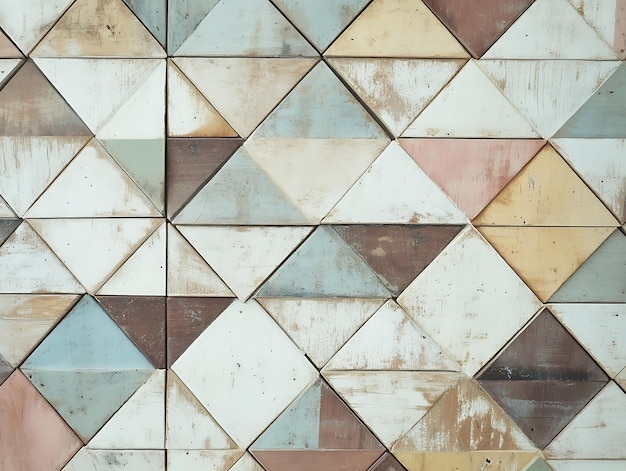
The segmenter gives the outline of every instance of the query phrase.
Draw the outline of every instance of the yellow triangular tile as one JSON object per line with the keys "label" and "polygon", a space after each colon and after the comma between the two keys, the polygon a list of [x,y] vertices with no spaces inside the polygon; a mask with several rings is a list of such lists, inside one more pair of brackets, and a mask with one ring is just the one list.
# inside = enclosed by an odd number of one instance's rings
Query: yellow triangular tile
{"label": "yellow triangular tile", "polygon": [[495,471],[503,470],[510,471],[523,471],[527,469],[527,465],[537,456],[536,452],[520,451],[509,451],[491,450],[489,451],[477,451],[461,453],[395,453],[398,460],[410,471],[450,470],[481,471],[488,469]]}
{"label": "yellow triangular tile", "polygon": [[507,226],[604,226],[615,227],[619,225],[618,221],[551,146],[547,145],[537,155],[472,222],[476,226],[496,225]]}
{"label": "yellow triangular tile", "polygon": [[325,56],[378,57],[446,58],[469,58],[469,54],[421,0],[375,0],[372,4],[360,15],[328,49]]}

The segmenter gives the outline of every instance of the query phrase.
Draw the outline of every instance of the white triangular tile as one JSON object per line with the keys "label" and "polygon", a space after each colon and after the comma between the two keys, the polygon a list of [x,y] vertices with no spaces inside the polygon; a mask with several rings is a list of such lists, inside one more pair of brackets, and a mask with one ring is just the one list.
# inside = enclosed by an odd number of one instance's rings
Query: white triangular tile
{"label": "white triangular tile", "polygon": [[263,467],[247,452],[242,458],[235,463],[230,469],[230,471],[265,471]]}
{"label": "white triangular tile", "polygon": [[2,58],[0,61],[0,87],[2,87],[5,81],[11,76],[13,71],[21,64],[22,60],[20,59],[6,59]]}
{"label": "white triangular tile", "polygon": [[245,452],[241,450],[168,450],[167,455],[167,467],[168,471],[228,471],[234,464]]}
{"label": "white triangular tile", "polygon": [[131,469],[134,471],[165,471],[165,451],[161,450],[98,450],[86,448],[82,448],[69,462],[61,471],[123,471]]}
{"label": "white triangular tile", "polygon": [[626,25],[624,25],[623,17],[620,19],[619,11],[624,12],[618,8],[622,4],[620,0],[570,0],[570,2],[588,23],[598,32],[599,36],[607,42],[618,54],[622,59],[626,58]]}
{"label": "white triangular tile", "polygon": [[[587,471],[591,469],[594,471],[621,471],[626,468],[626,460],[548,460],[547,462],[554,471]],[[528,471],[534,471],[531,467]]]}
{"label": "white triangular tile", "polygon": [[1,196],[0,199],[0,217],[5,218],[15,218],[16,216],[6,202]]}

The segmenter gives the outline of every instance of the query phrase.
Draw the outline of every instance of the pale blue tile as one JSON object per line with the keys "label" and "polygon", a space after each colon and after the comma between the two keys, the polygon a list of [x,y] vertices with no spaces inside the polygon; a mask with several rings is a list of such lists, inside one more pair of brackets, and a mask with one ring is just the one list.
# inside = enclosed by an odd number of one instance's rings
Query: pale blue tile
{"label": "pale blue tile", "polygon": [[172,55],[194,31],[199,24],[220,0],[168,0],[168,24],[167,28],[168,42],[167,50],[168,54]]}
{"label": "pale blue tile", "polygon": [[144,24],[165,49],[166,43],[166,31],[167,9],[167,0],[123,0],[135,14]]}

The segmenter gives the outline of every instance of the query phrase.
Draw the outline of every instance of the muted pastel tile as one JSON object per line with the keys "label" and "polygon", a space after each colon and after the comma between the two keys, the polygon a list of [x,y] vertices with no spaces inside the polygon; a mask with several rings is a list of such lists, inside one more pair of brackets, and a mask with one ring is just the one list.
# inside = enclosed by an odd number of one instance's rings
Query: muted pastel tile
{"label": "muted pastel tile", "polygon": [[196,28],[199,24],[215,6],[220,0],[168,0],[168,5],[167,12],[168,16],[167,33],[168,37],[167,44],[168,55],[172,55],[182,44]]}
{"label": "muted pastel tile", "polygon": [[86,448],[82,448],[72,459],[62,471],[82,471],[88,469],[106,469],[109,471],[122,471],[126,469],[132,469],[138,471],[165,471],[165,452],[161,450],[93,450]]}
{"label": "muted pastel tile", "polygon": [[[0,88],[10,79],[12,75],[18,68],[22,63],[22,59],[9,59],[3,58],[0,51]],[[1,42],[2,38],[0,35],[0,49],[2,46]]]}
{"label": "muted pastel tile", "polygon": [[0,385],[10,376],[13,371],[13,367],[0,355]]}
{"label": "muted pastel tile", "polygon": [[369,469],[368,471],[407,471],[397,460],[392,454],[387,452],[380,457]]}
{"label": "muted pastel tile", "polygon": [[168,450],[167,455],[167,469],[170,471],[216,471],[229,470],[242,455],[244,451],[236,450]]}
{"label": "muted pastel tile", "polygon": [[497,471],[527,471],[527,465],[537,457],[538,452],[520,451],[503,451],[496,449],[487,451],[454,452],[439,452],[411,453],[397,452],[396,455],[408,471],[428,471],[433,469],[452,470],[482,471],[486,469]]}
{"label": "muted pastel tile", "polygon": [[585,471],[591,469],[599,471],[620,471],[626,464],[626,460],[549,460],[548,463],[555,471]]}
{"label": "muted pastel tile", "polygon": [[325,451],[299,450],[272,451],[259,451],[255,452],[255,456],[267,471],[306,471],[310,469],[349,469],[357,471],[366,471],[369,467],[380,455],[380,451],[358,450],[329,450]]}
{"label": "muted pastel tile", "polygon": [[127,5],[159,42],[164,49],[166,46],[167,10],[168,4],[168,0],[123,0]]}
{"label": "muted pastel tile", "polygon": [[623,0],[569,0],[572,4],[583,17],[614,50],[622,60],[626,57],[626,5]]}
{"label": "muted pastel tile", "polygon": [[21,221],[18,219],[0,219],[0,247],[15,230],[19,225]]}
{"label": "muted pastel tile", "polygon": [[21,58],[22,55],[19,49],[18,49],[4,32],[0,31],[0,58]]}

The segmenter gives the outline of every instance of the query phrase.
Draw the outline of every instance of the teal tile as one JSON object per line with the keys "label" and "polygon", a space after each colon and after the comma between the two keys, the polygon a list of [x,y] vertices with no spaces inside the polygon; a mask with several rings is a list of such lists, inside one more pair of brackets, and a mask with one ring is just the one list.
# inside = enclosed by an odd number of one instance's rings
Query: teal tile
{"label": "teal tile", "polygon": [[167,48],[168,54],[172,55],[194,31],[199,24],[215,6],[220,0],[168,0],[168,23],[167,27],[168,43]]}
{"label": "teal tile", "polygon": [[160,43],[165,49],[166,43],[167,2],[167,0],[123,0],[127,5],[144,24],[152,34]]}
{"label": "teal tile", "polygon": [[553,471],[553,468],[548,465],[545,461],[541,459],[537,459],[526,471]]}
{"label": "teal tile", "polygon": [[386,297],[390,296],[389,292],[369,267],[346,243],[332,228],[325,226],[320,226],[312,234],[276,272],[262,288],[259,293],[259,297],[283,296],[320,297],[344,296],[349,297]]}
{"label": "teal tile", "polygon": [[325,63],[319,63],[294,89],[278,106],[260,126],[253,135],[254,137],[309,138],[388,138],[384,132],[372,117],[334,74]]}

